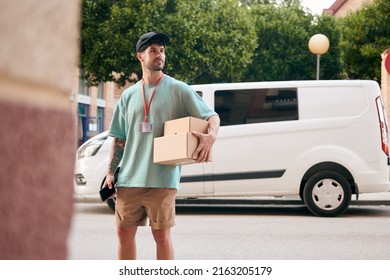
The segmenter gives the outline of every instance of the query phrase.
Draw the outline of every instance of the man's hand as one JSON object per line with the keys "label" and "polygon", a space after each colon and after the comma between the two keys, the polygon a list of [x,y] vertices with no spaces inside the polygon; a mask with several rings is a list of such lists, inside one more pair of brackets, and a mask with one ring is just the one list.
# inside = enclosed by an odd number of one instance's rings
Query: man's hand
{"label": "man's hand", "polygon": [[195,158],[198,163],[202,162],[206,162],[210,161],[211,151],[212,147],[216,140],[216,136],[217,136],[220,124],[220,120],[218,115],[212,115],[208,120],[209,123],[208,134],[204,134],[197,132],[193,131],[192,134],[199,138],[199,142],[198,146],[195,150],[192,156]]}
{"label": "man's hand", "polygon": [[114,187],[115,178],[113,174],[112,173],[108,173],[106,176],[106,177],[103,187],[108,186],[110,189]]}
{"label": "man's hand", "polygon": [[195,150],[192,156],[195,158],[198,163],[203,162],[208,162],[210,159],[211,153],[211,149],[216,139],[215,135],[209,134],[204,134],[197,132],[193,131],[192,134],[199,138],[199,142],[198,146]]}

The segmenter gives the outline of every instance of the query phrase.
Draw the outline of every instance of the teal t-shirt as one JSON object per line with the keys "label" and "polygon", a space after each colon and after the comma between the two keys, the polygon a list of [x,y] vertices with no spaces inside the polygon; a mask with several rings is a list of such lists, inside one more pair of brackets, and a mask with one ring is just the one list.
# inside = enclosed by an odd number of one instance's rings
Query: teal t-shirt
{"label": "teal t-shirt", "polygon": [[[139,133],[139,124],[143,122],[144,118],[144,107],[142,91],[142,81],[138,82],[124,91],[116,108],[111,123],[109,131],[109,135],[117,138],[126,139],[126,143],[118,177],[118,186],[125,187],[179,188],[181,172],[181,166],[168,166],[153,163],[153,142],[154,138],[163,136],[164,126],[165,121],[190,116],[206,120],[210,117],[216,114],[194,90],[186,84],[164,74],[156,90],[150,106],[148,117],[148,121],[153,124],[153,131],[150,133]],[[156,84],[150,85],[145,84],[144,87],[147,104]]]}

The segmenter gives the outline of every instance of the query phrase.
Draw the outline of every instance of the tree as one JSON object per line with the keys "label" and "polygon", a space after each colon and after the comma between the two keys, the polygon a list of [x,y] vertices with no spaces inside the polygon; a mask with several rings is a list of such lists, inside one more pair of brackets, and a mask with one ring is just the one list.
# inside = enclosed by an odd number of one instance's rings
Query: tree
{"label": "tree", "polygon": [[238,1],[232,0],[217,1],[201,0],[196,1],[177,1],[176,9],[176,13],[172,14],[169,20],[172,23],[170,31],[173,35],[175,42],[169,51],[170,55],[168,61],[168,71],[181,79],[185,80],[190,83],[231,82],[241,81],[245,69],[251,61],[256,44],[256,32],[251,20],[250,12],[247,8],[239,7]]}
{"label": "tree", "polygon": [[[82,0],[81,19],[80,62],[80,68],[85,70],[94,69],[94,73],[100,73],[94,76],[101,78],[101,74],[107,77],[101,80],[109,80],[112,70],[108,71],[104,68],[102,68],[100,62],[106,59],[105,47],[107,43],[105,39],[105,31],[104,24],[110,17],[111,7],[115,1],[97,0]],[[93,78],[91,77],[90,81],[93,86],[97,84]],[[86,71],[85,78],[89,79],[89,72]]]}
{"label": "tree", "polygon": [[300,6],[300,2],[296,0],[289,0],[281,2],[280,6],[265,4],[260,4],[252,6],[252,16],[255,22],[258,40],[258,45],[252,63],[245,76],[248,81],[293,80],[298,80],[313,79],[315,76],[316,66],[316,57],[308,50],[308,42],[311,36],[317,33],[322,33],[329,37],[331,41],[331,48],[327,54],[322,57],[322,79],[331,79],[338,78],[341,69],[340,65],[339,54],[337,50],[338,36],[334,21],[328,17],[315,17],[306,11]]}
{"label": "tree", "polygon": [[356,12],[351,13],[339,21],[342,29],[342,37],[340,45],[344,67],[348,77],[352,79],[372,79],[380,82],[381,78],[381,59],[380,54],[386,49],[390,47],[390,32],[389,28],[390,24],[390,2],[387,0],[377,0],[372,4],[367,6]]}
{"label": "tree", "polygon": [[139,72],[139,64],[135,55],[135,43],[138,39],[141,33],[146,32],[150,27],[159,26],[157,20],[160,14],[164,14],[166,1],[121,0],[83,0],[82,5],[81,34],[81,51],[80,68],[85,70],[87,80],[91,86],[98,84],[102,81],[113,81],[120,85],[124,85],[130,78],[134,72]]}
{"label": "tree", "polygon": [[112,1],[106,0],[83,0],[81,44],[82,48],[80,66],[86,71],[90,84],[96,84],[102,81],[114,81],[121,86],[134,73],[140,73],[140,67],[135,55],[135,44],[141,34],[153,30],[159,32],[165,32],[170,35],[172,44],[168,46],[166,72],[179,79],[200,83],[204,82],[235,81],[240,79],[246,66],[250,63],[256,43],[254,28],[251,23],[248,9],[239,7],[239,1],[233,0],[210,1],[206,0],[193,1],[179,0],[152,1],[136,0]]}
{"label": "tree", "polygon": [[316,33],[322,33],[328,36],[331,42],[331,49],[321,57],[321,79],[334,79],[340,77],[341,71],[338,46],[339,31],[332,17],[315,17],[302,8],[299,0],[221,0],[217,1],[203,0],[192,1],[178,0],[147,1],[143,0],[83,0],[82,14],[81,51],[80,68],[84,69],[90,85],[95,85],[103,81],[113,81],[122,86],[135,72],[140,79],[141,72],[140,65],[136,58],[135,44],[141,34],[150,31],[165,32],[171,37],[171,43],[167,48],[167,58],[165,72],[174,77],[189,83],[204,83],[277,80],[313,79],[315,75],[316,58],[308,49],[307,45],[310,37]]}

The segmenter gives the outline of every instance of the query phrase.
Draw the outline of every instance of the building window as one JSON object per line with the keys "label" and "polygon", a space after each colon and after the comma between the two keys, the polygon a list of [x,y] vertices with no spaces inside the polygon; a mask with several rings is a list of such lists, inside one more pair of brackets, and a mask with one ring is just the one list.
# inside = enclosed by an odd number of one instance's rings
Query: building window
{"label": "building window", "polygon": [[97,126],[98,132],[103,132],[104,130],[104,108],[100,107],[98,107],[97,112]]}
{"label": "building window", "polygon": [[99,99],[104,99],[104,84],[105,83],[101,82],[98,87],[97,96]]}
{"label": "building window", "polygon": [[247,124],[251,123],[274,122],[279,121],[298,120],[297,89],[246,89],[244,90],[231,90],[215,91],[215,110],[220,116],[222,126]]}
{"label": "building window", "polygon": [[88,139],[88,130],[89,122],[88,117],[89,107],[88,105],[79,103],[78,106],[78,126],[77,134],[78,144],[79,146],[83,143]]}
{"label": "building window", "polygon": [[85,72],[82,70],[80,70],[79,80],[78,87],[78,93],[82,95],[89,95],[89,87],[88,89],[87,84],[84,75]]}

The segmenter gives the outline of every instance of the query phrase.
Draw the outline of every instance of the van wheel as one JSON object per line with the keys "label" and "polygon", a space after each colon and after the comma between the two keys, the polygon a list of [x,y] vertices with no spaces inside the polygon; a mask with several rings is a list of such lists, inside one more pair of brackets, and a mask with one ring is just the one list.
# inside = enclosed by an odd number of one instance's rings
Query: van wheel
{"label": "van wheel", "polygon": [[323,171],[325,172],[320,172],[312,176],[307,182],[304,188],[303,195],[306,205],[313,214],[324,217],[332,217],[340,215],[346,211],[350,203],[352,194],[351,187],[347,180],[343,176],[338,173],[330,171]]}

